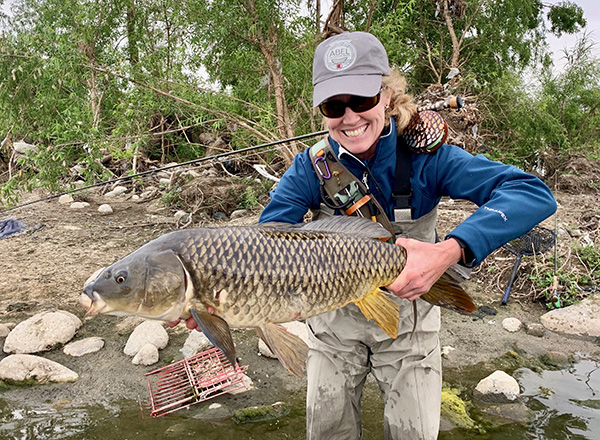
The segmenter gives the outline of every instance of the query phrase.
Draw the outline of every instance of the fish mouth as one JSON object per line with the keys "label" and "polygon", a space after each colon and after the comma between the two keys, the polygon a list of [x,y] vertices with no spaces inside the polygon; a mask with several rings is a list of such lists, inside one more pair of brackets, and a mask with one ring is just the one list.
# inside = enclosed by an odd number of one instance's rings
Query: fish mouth
{"label": "fish mouth", "polygon": [[87,311],[85,317],[90,316],[88,315],[94,316],[102,313],[106,313],[110,311],[110,308],[106,302],[99,296],[97,292],[94,291],[90,293],[82,293],[79,301],[80,305]]}

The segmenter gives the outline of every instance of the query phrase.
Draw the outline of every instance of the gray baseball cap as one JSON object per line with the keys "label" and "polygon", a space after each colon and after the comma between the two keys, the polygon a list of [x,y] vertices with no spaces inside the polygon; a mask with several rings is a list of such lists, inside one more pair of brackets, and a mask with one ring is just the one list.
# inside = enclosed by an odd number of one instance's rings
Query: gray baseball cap
{"label": "gray baseball cap", "polygon": [[330,97],[342,94],[348,94],[360,96],[375,96],[381,88],[381,76],[390,74],[387,52],[381,42],[371,34],[363,32],[345,32],[329,38],[317,46],[313,61],[313,106],[317,106]]}

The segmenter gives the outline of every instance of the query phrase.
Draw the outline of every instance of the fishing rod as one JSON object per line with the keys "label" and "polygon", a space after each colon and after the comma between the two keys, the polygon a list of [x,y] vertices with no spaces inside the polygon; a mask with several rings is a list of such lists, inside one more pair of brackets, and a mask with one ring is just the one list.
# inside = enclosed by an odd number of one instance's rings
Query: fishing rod
{"label": "fishing rod", "polygon": [[86,186],[69,190],[31,201],[6,209],[0,210],[0,214],[16,210],[37,203],[53,200],[62,196],[79,192],[98,187],[109,185],[118,182],[126,181],[163,171],[183,166],[196,164],[210,160],[219,160],[225,157],[237,154],[241,154],[260,149],[280,144],[316,137],[322,135],[327,134],[328,130],[323,130],[290,138],[257,145],[238,150],[234,150],[206,157],[196,159],[180,163],[173,164],[162,167],[149,170],[134,174],[96,183]]}

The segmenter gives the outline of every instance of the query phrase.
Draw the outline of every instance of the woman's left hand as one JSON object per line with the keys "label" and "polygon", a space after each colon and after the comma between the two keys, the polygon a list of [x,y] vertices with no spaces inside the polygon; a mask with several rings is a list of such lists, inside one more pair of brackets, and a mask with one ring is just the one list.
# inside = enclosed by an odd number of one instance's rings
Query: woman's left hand
{"label": "woman's left hand", "polygon": [[427,293],[430,289],[448,268],[457,263],[461,257],[461,248],[457,241],[451,238],[447,240],[433,244],[405,238],[398,238],[395,243],[407,249],[407,261],[405,267],[395,281],[386,287],[399,297],[412,301]]}

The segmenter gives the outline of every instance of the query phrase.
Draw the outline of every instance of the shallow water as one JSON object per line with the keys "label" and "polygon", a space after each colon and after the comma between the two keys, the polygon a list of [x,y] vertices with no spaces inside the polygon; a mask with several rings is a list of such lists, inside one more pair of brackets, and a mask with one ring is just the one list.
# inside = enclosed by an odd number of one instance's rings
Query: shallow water
{"label": "shallow water", "polygon": [[[75,408],[66,406],[57,408],[33,405],[29,408],[16,408],[10,402],[0,399],[0,438],[8,440],[53,439],[93,440],[98,439],[142,439],[147,440],[192,438],[209,440],[233,437],[240,440],[305,439],[303,396],[299,393],[286,402],[291,410],[289,415],[278,420],[237,425],[231,418],[207,421],[196,418],[204,405],[219,402],[227,404],[227,396],[220,397],[160,418],[144,419],[138,402],[128,400],[117,402],[109,407],[91,407]],[[523,402],[534,411],[535,420],[527,424],[505,423],[491,429],[484,418],[485,431],[471,432],[460,430],[441,432],[439,439],[444,440],[464,439],[515,440],[543,439],[552,440],[588,440],[600,439],[600,362],[582,361],[569,369],[560,371],[545,371],[539,374],[527,369],[519,369],[515,374],[521,386]],[[376,386],[366,387],[363,400],[364,440],[384,438],[381,425],[382,405]]]}

